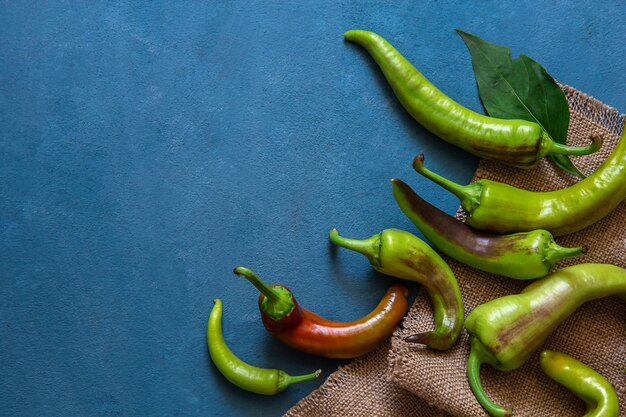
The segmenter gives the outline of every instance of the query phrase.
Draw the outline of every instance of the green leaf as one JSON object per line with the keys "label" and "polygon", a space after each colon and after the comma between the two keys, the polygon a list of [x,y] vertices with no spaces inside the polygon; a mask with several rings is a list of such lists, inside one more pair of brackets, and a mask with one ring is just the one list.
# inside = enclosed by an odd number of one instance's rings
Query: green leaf
{"label": "green leaf", "polygon": [[[523,54],[512,60],[509,48],[485,41],[478,37],[457,29],[457,33],[461,36],[469,49],[482,103],[490,116],[505,119],[521,119],[536,122],[558,143],[565,144],[569,122],[569,110],[567,100],[562,90],[555,81],[540,64]],[[551,155],[552,160],[561,168],[581,178],[585,177],[565,155]]]}

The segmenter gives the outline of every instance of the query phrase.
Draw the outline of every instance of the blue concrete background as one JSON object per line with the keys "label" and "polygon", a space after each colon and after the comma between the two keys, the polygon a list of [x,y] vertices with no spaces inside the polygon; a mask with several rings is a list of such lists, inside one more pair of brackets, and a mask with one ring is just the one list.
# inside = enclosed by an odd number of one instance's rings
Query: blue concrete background
{"label": "blue concrete background", "polygon": [[226,342],[239,357],[258,366],[278,367],[295,374],[323,368],[325,377],[343,362],[302,355],[279,344],[264,332],[256,306],[257,290],[230,272],[235,265],[249,266],[270,282],[289,284],[303,306],[334,320],[349,321],[368,313],[393,280],[374,273],[363,256],[330,249],[325,236],[332,225],[351,237],[366,237],[390,226],[414,230],[392,200],[388,178],[401,177],[419,189],[433,203],[453,214],[459,202],[411,172],[411,156],[425,151],[430,167],[461,183],[469,181],[477,160],[432,137],[406,115],[365,51],[342,40],[343,31],[354,28],[373,30],[388,38],[440,88],[468,107],[481,110],[468,51],[454,30],[455,26],[534,57],[558,80],[576,87],[625,112],[625,2],[567,1],[506,2],[374,1],[279,2],[266,0],[245,2],[1,2],[0,11],[0,415],[15,416],[135,416],[280,415],[323,381],[299,385],[275,397],[260,397],[230,386],[211,364],[206,348],[205,328],[213,297],[223,299]]}

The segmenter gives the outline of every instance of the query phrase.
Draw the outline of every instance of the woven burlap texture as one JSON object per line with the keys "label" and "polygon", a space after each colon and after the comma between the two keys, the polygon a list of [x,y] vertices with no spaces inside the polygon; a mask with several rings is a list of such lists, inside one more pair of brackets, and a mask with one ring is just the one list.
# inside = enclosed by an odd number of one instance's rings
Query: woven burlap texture
{"label": "woven burlap texture", "polygon": [[[482,416],[486,415],[473,396],[466,381],[465,369],[468,353],[467,334],[463,333],[458,343],[448,352],[436,352],[407,345],[402,339],[406,335],[432,329],[432,307],[423,291],[416,299],[403,323],[403,330],[399,329],[389,343],[352,362],[330,375],[323,385],[290,409],[285,415],[290,417],[303,416],[398,416],[417,417]],[[622,407],[622,416],[626,416],[626,382],[623,371],[626,354],[626,304],[622,300],[604,299],[590,302],[580,308],[558,328],[546,343],[546,347],[567,353],[584,361],[604,374],[616,386]],[[514,407],[514,416],[576,416],[584,414],[584,406],[580,400],[541,373],[534,355],[521,369],[506,373],[495,371],[488,366],[483,367],[482,378],[488,393],[497,401]],[[624,124],[625,116],[570,87],[563,86],[570,106],[571,117],[568,138],[568,144],[587,144],[591,134],[600,134],[605,140],[602,150],[591,156],[571,158],[584,173],[592,172],[614,147]],[[558,267],[584,262],[606,262],[626,267],[626,203],[622,203],[614,212],[598,223],[580,232],[556,239],[564,246],[588,245],[589,250],[582,258],[561,262]],[[542,190],[563,188],[575,182],[570,176],[557,170],[548,161],[542,161],[536,170],[528,171],[518,170],[481,160],[473,180],[487,178],[529,189]],[[529,282],[520,282],[480,272],[447,258],[457,277],[466,305],[466,314],[479,304],[502,295],[519,292]]]}
{"label": "woven burlap texture", "polygon": [[391,343],[387,342],[368,354],[354,360],[329,376],[323,385],[293,407],[284,415],[288,417],[315,417],[326,416],[341,417],[345,416],[356,417],[450,417],[447,413],[425,403],[423,399],[404,390],[388,381],[387,373],[388,369],[388,355]]}
{"label": "woven burlap texture", "polygon": [[[432,309],[426,297],[418,297],[404,321],[404,329],[394,334],[389,360],[391,381],[453,415],[466,417],[487,416],[470,390],[466,377],[466,367],[469,350],[468,336],[465,331],[458,343],[450,350],[442,353],[416,347],[404,342],[403,337],[432,328]],[[616,296],[586,303],[571,315],[546,342],[543,348],[555,350],[569,354],[596,369],[610,381],[616,389],[622,405],[622,416],[626,415],[626,381],[624,362],[626,353],[626,302]],[[584,414],[584,404],[565,389],[544,375],[539,366],[539,350],[520,369],[510,372],[500,372],[484,364],[481,374],[485,389],[495,402],[512,407],[516,416],[579,416]],[[592,133],[604,137],[604,145],[599,153],[571,159],[586,174],[593,172],[614,148],[624,125],[624,116],[593,99],[569,87],[563,87],[570,105],[571,115],[568,143],[578,145],[587,144]],[[610,263],[626,268],[626,202],[622,202],[611,214],[590,227],[575,233],[557,238],[557,242],[564,246],[587,245],[588,251],[584,256],[560,262],[557,268],[585,262]],[[542,161],[536,170],[528,171],[510,168],[482,160],[473,180],[487,178],[530,190],[541,191],[560,189],[572,184],[575,180],[546,161]],[[459,282],[467,314],[478,305],[498,297],[521,291],[529,282],[517,281],[482,272],[447,258]]]}

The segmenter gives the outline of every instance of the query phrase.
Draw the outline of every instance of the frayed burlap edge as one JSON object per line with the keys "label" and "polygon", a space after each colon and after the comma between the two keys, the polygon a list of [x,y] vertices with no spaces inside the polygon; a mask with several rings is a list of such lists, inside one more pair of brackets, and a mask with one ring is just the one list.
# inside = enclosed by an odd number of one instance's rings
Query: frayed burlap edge
{"label": "frayed burlap edge", "polygon": [[429,405],[422,399],[389,382],[387,374],[387,357],[391,344],[387,342],[370,352],[341,367],[329,376],[322,386],[318,388],[286,412],[285,417],[314,417],[325,416],[342,417],[346,416],[363,417],[450,417],[448,414],[433,406]]}

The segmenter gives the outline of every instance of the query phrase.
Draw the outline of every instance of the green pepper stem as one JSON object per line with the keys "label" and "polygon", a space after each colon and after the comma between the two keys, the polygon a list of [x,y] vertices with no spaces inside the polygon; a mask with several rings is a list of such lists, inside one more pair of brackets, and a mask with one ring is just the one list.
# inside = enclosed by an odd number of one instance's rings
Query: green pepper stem
{"label": "green pepper stem", "polygon": [[585,245],[577,247],[563,247],[555,243],[547,248],[545,255],[545,260],[552,264],[562,259],[581,255],[587,251],[587,247]]}
{"label": "green pepper stem", "polygon": [[309,374],[296,376],[292,376],[281,370],[277,370],[278,374],[277,392],[281,392],[288,388],[290,385],[311,380],[318,378],[321,373],[321,369]]}
{"label": "green pepper stem", "polygon": [[463,186],[453,182],[425,168],[424,163],[424,155],[420,154],[415,157],[413,161],[413,167],[415,171],[449,191],[459,198],[464,209],[470,214],[474,209],[480,205],[481,184],[475,183]]}
{"label": "green pepper stem", "polygon": [[493,365],[498,362],[493,356],[483,345],[477,338],[471,336],[471,348],[468,361],[467,368],[468,379],[470,387],[476,398],[483,408],[493,417],[507,417],[512,415],[512,409],[501,406],[492,401],[487,395],[482,386],[480,378],[480,368],[483,363],[488,363]]}
{"label": "green pepper stem", "polygon": [[323,370],[319,369],[314,372],[309,374],[294,376],[289,375],[288,380],[288,384],[290,385],[296,383],[303,382],[311,380],[316,379],[319,377],[322,371]]}
{"label": "green pepper stem", "polygon": [[377,267],[380,266],[379,254],[380,248],[380,239],[379,235],[375,235],[367,239],[359,240],[347,238],[340,236],[337,229],[333,228],[329,233],[329,238],[332,243],[341,247],[355,251],[362,254],[368,258],[371,264]]}
{"label": "green pepper stem", "polygon": [[603,143],[602,138],[593,135],[592,139],[592,143],[586,146],[581,147],[571,146],[554,142],[551,144],[549,153],[553,154],[568,155],[587,155],[595,152],[599,150]]}

